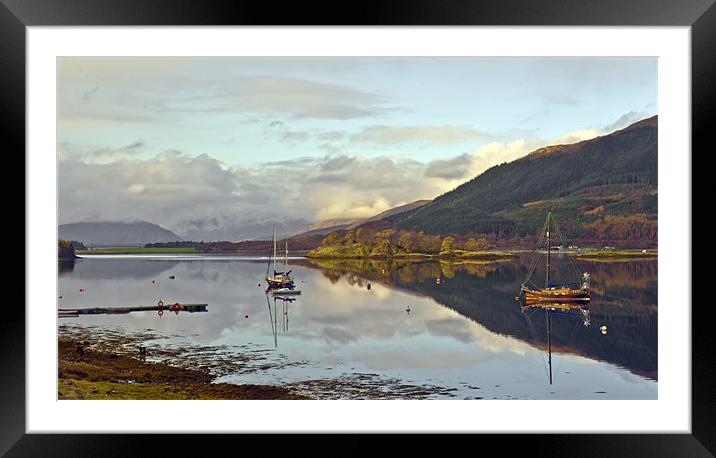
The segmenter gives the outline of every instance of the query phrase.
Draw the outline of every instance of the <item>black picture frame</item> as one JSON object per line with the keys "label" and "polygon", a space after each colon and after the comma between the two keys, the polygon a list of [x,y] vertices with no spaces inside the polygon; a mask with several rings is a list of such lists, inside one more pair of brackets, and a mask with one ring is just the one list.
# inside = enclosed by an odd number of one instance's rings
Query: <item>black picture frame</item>
{"label": "black picture frame", "polygon": [[[712,145],[711,135],[716,99],[716,7],[713,0],[603,0],[599,2],[558,0],[509,0],[497,1],[451,0],[365,1],[352,5],[335,2],[291,2],[198,0],[0,0],[0,123],[5,143],[14,152],[25,151],[25,82],[26,26],[120,26],[165,25],[201,26],[220,25],[387,25],[410,26],[429,25],[452,26],[470,25],[559,26],[691,26],[692,101],[692,150]],[[714,385],[714,367],[711,356],[714,342],[707,301],[692,309],[692,434],[596,434],[520,435],[508,441],[531,450],[548,450],[551,456],[711,456],[716,452]],[[83,435],[25,434],[25,317],[23,313],[5,313],[0,321],[0,338],[3,344],[0,359],[0,452],[11,456],[96,456],[148,454],[148,436],[127,438],[121,434]],[[158,438],[164,454],[187,446],[189,435]],[[478,438],[482,450],[505,447],[505,438],[491,435]],[[217,442],[226,439],[213,435],[211,449],[218,449]],[[691,188],[694,195],[706,189],[704,183]],[[691,241],[685,241],[685,247],[691,252]],[[292,439],[292,449],[299,444]],[[670,304],[684,307],[692,304]]]}

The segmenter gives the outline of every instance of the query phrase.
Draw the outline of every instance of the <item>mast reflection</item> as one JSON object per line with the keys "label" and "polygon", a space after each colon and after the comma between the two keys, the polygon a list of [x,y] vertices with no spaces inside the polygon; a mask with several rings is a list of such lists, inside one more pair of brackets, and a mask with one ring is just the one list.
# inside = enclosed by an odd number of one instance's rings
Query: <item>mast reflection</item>
{"label": "mast reflection", "polygon": [[549,303],[534,301],[524,301],[521,305],[521,310],[524,315],[533,338],[539,340],[534,326],[531,320],[534,314],[544,312],[546,321],[549,381],[550,385],[553,385],[552,359],[552,320],[553,316],[561,316],[579,317],[580,319],[576,321],[576,325],[572,332],[568,345],[572,343],[580,326],[580,322],[586,327],[590,325],[590,312],[589,305],[574,302],[570,303]]}
{"label": "mast reflection", "polygon": [[[291,297],[272,294],[266,294],[267,306],[269,312],[269,316],[275,347],[278,347],[278,318],[277,303],[281,301],[282,309],[282,322],[283,332],[288,332],[289,318],[289,304],[297,300],[295,297]],[[271,306],[271,302],[269,298],[273,298],[273,307]]]}

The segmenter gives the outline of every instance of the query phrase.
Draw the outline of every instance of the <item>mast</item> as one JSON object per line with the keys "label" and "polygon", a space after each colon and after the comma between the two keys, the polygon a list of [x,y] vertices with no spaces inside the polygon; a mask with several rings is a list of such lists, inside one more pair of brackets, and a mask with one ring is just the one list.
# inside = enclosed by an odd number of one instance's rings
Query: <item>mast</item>
{"label": "mast", "polygon": [[276,269],[276,248],[277,250],[276,243],[276,226],[274,223],[273,228],[273,266],[274,272]]}
{"label": "mast", "polygon": [[546,287],[549,288],[550,286],[550,255],[551,249],[550,230],[551,210],[547,216],[547,233],[546,231],[547,239],[547,255],[546,278]]}
{"label": "mast", "polygon": [[548,357],[549,371],[549,375],[550,385],[552,385],[552,371],[551,348],[551,315],[549,310],[547,310],[548,330]]}
{"label": "mast", "polygon": [[286,271],[287,269],[288,263],[287,259],[288,255],[287,240],[284,242],[286,243],[285,248],[285,256],[284,265]]}

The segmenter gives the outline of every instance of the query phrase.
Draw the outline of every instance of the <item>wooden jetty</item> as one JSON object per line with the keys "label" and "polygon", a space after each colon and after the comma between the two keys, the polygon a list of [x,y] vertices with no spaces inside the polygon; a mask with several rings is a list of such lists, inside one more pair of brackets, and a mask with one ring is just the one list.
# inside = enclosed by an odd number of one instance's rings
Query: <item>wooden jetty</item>
{"label": "wooden jetty", "polygon": [[77,309],[70,309],[64,308],[58,309],[58,317],[75,317],[81,315],[116,314],[126,314],[132,312],[150,311],[173,312],[187,312],[191,313],[198,312],[207,312],[207,308],[208,304],[165,304],[162,306],[157,305],[147,306],[123,307],[97,307]]}

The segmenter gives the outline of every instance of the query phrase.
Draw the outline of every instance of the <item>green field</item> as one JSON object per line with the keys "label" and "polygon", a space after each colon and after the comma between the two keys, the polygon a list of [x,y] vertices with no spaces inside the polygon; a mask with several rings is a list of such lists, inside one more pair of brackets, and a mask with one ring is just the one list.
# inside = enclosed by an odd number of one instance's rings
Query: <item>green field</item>
{"label": "green field", "polygon": [[599,261],[600,260],[640,260],[655,259],[659,256],[657,250],[651,249],[646,250],[604,250],[581,253],[577,253],[575,256],[579,259]]}
{"label": "green field", "polygon": [[156,253],[199,253],[198,249],[195,247],[179,247],[171,248],[165,247],[161,248],[127,247],[122,248],[111,248],[105,249],[83,250],[77,250],[75,253],[79,255],[88,254],[90,255],[95,254],[133,254]]}

